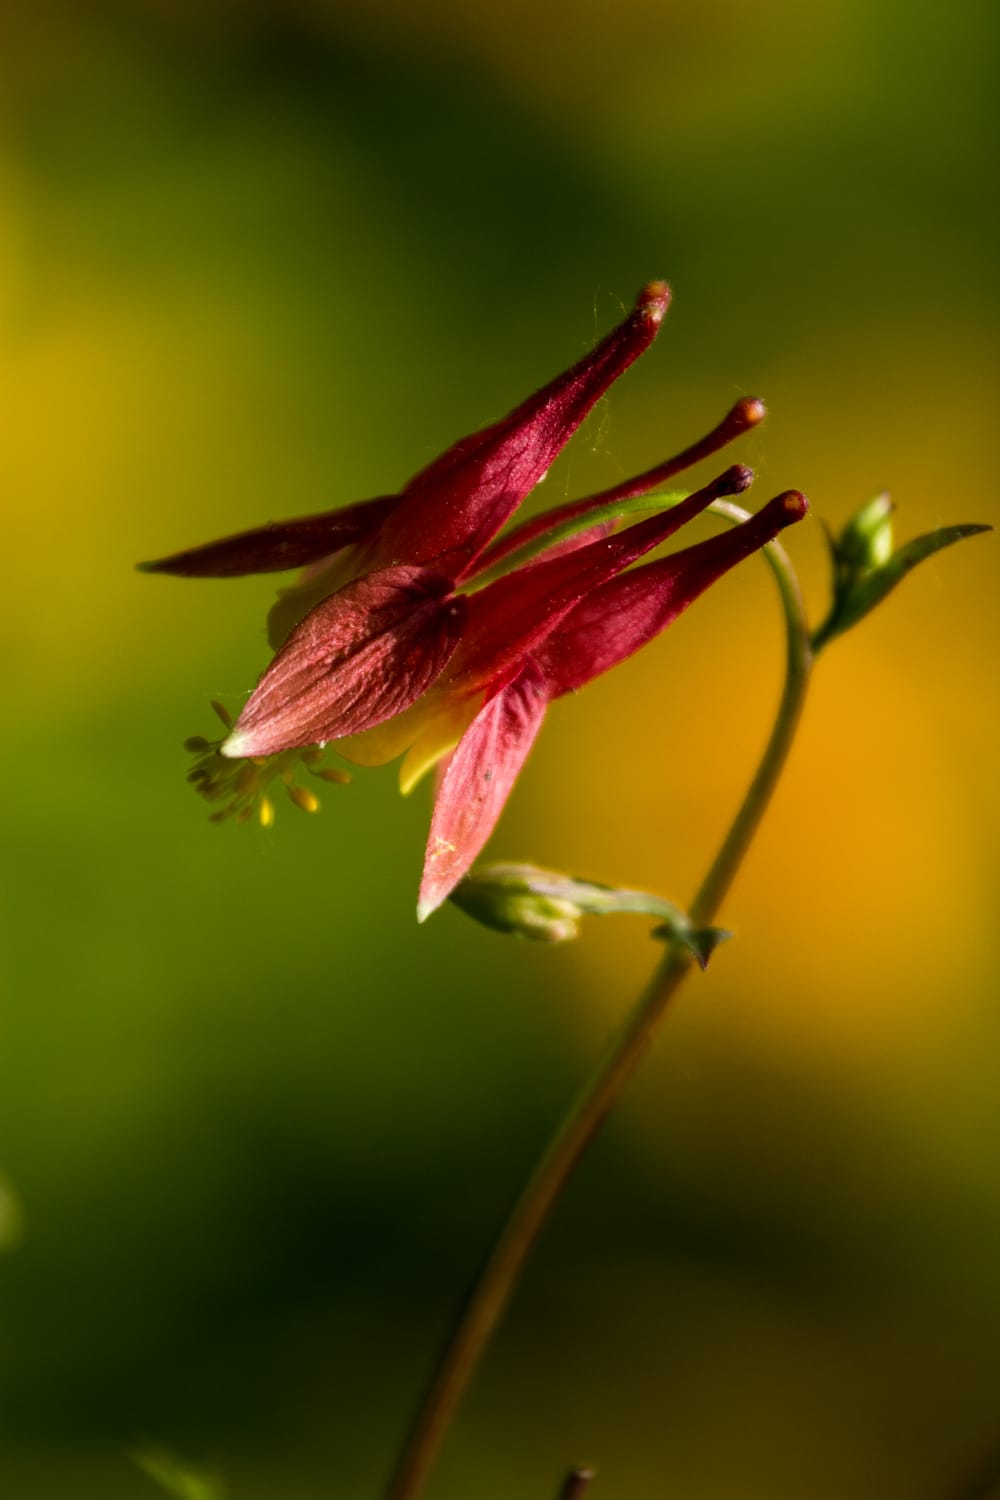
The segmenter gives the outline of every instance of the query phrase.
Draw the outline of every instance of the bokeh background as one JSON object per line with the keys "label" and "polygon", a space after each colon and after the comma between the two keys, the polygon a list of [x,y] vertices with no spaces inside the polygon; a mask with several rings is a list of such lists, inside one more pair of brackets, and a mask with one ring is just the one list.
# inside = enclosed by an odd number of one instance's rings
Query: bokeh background
{"label": "bokeh background", "polygon": [[[488,0],[232,2],[5,4],[0,23],[0,471],[4,502],[5,993],[0,1041],[0,1493],[23,1500],[141,1500],[155,1491],[125,1450],[153,1440],[224,1471],[234,1500],[374,1500],[440,1331],[540,1142],[655,957],[641,918],[595,923],[578,945],[549,951],[503,941],[448,909],[421,931],[412,919],[428,802],[399,799],[391,767],[329,791],[318,819],[282,807],[274,830],[211,826],[184,781],[183,737],[211,731],[210,696],[237,707],[267,658],[262,625],[274,580],[198,583],[135,575],[133,562],[272,517],[297,514],[396,488],[453,438],[501,414],[586,348],[650,276],[668,277],[676,299],[657,347],[607,398],[545,483],[546,502],[609,484],[700,435],[740,393],[763,394],[773,415],[739,452],[760,470],[757,497],[802,486],[815,514],[789,541],[817,618],[828,588],[822,535],[881,487],[894,492],[901,538],[946,522],[996,519],[996,6],[975,0],[945,10],[924,0],[701,0]],[[983,1500],[1000,1446],[1000,1016],[997,1003],[996,542],[985,537],[933,560],[823,661],[786,782],[724,914],[737,936],[685,993],[630,1097],[560,1208],[434,1476],[433,1500],[551,1497],[570,1462],[594,1460],[606,1500]],[[766,569],[751,562],[632,664],[554,712],[490,850],[689,898],[766,734],[780,675],[780,627]]]}

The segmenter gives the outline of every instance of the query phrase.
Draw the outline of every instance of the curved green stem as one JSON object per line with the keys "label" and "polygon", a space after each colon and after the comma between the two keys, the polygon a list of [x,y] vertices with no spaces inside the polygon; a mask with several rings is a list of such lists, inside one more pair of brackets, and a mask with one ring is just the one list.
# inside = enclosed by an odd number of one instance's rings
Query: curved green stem
{"label": "curved green stem", "polygon": [[[555,1133],[516,1202],[463,1307],[419,1407],[386,1492],[384,1500],[417,1500],[459,1403],[511,1295],[538,1234],[576,1166],[637,1067],[669,1003],[695,962],[689,953],[670,944],[658,968],[602,1054]],[[690,919],[699,925],[711,921],[734,878],[777,784],[801,713],[812,664],[808,630],[799,584],[786,553],[776,541],[762,549],[778,581],[786,629],[786,676],[776,719],[762,759],[733,823],[690,908]],[[729,502],[717,501],[710,509],[735,524],[748,519],[747,513]]]}

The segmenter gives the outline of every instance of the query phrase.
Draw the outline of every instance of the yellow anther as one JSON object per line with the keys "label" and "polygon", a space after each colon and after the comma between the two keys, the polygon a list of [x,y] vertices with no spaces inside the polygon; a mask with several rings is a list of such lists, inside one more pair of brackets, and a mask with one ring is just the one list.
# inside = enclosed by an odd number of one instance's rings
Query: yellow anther
{"label": "yellow anther", "polygon": [[305,788],[298,786],[289,786],[288,794],[293,803],[303,811],[311,813],[317,812],[320,807],[319,799],[311,792]]}
{"label": "yellow anther", "polygon": [[266,829],[274,824],[275,810],[273,804],[267,796],[261,796],[258,807],[258,814],[260,825]]}
{"label": "yellow anther", "polygon": [[316,768],[309,766],[311,774],[324,781],[333,784],[346,785],[351,782],[350,774],[337,768]]}

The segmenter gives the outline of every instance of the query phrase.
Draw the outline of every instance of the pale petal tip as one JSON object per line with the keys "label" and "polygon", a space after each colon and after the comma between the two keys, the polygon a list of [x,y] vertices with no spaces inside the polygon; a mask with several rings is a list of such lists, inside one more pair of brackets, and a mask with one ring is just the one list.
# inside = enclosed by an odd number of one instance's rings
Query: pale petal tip
{"label": "pale petal tip", "polygon": [[236,728],[219,747],[219,753],[227,758],[248,758],[260,753],[253,743],[253,736]]}
{"label": "pale petal tip", "polygon": [[418,925],[424,923],[433,912],[436,911],[441,903],[440,899],[435,900],[431,899],[423,898],[418,902],[416,912]]}

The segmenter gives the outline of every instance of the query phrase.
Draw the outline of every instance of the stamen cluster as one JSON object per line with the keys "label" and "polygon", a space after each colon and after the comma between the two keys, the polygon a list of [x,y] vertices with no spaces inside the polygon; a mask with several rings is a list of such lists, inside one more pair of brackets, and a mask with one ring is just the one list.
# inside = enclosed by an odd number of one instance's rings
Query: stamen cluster
{"label": "stamen cluster", "polygon": [[256,817],[262,827],[271,827],[275,817],[275,805],[267,790],[276,781],[280,782],[293,805],[305,812],[314,813],[320,811],[321,801],[310,788],[295,780],[300,769],[323,782],[342,785],[350,783],[350,774],[336,767],[322,765],[324,751],[317,746],[289,750],[275,755],[234,760],[221,751],[233,728],[233,721],[225,707],[213,699],[212,706],[226,727],[227,733],[214,740],[199,736],[188,737],[183,747],[195,756],[194,764],[187,777],[199,795],[211,803],[224,802],[223,806],[210,814],[210,821],[222,822],[232,817],[237,823],[245,823]]}

